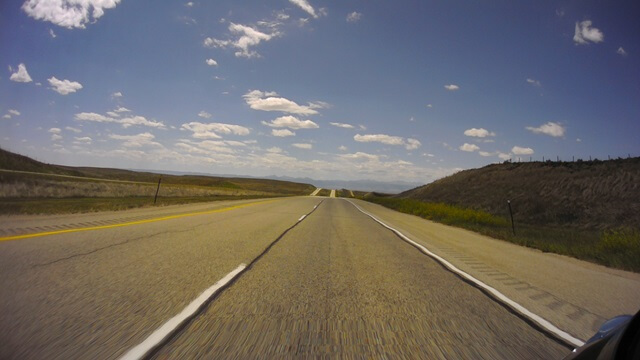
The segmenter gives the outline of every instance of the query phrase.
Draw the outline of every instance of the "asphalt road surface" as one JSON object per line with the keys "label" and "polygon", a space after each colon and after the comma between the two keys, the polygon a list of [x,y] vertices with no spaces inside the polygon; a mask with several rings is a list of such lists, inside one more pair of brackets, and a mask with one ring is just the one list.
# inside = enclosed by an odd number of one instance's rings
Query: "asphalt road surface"
{"label": "asphalt road surface", "polygon": [[[288,358],[293,357],[543,359],[563,358],[570,350],[548,337],[387,230],[342,199],[303,197],[253,202],[234,202],[162,209],[163,221],[130,220],[124,225],[0,242],[0,358],[17,359],[119,358],[140,343],[213,284],[243,263],[252,265],[152,354],[156,358]],[[108,215],[83,215],[96,224],[109,223]],[[21,228],[34,228],[46,219],[22,221]],[[153,212],[133,217],[153,220]],[[69,221],[69,217],[58,217],[57,222]]]}

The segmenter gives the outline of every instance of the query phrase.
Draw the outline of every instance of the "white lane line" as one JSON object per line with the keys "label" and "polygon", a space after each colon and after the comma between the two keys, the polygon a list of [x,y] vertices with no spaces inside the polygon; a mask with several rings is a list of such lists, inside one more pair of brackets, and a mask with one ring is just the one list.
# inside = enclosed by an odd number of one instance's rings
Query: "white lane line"
{"label": "white lane line", "polygon": [[299,223],[301,221],[304,220],[307,215],[305,214],[306,215],[302,215],[298,220]]}
{"label": "white lane line", "polygon": [[527,309],[509,298],[494,288],[486,284],[467,273],[459,269],[443,258],[431,252],[425,247],[409,238],[396,229],[386,224],[371,214],[363,210],[357,205],[349,200],[344,199],[354,206],[361,212],[388,229],[392,231],[404,240],[413,245],[427,255],[433,258],[451,271],[473,283],[477,286],[490,293],[496,299],[544,329],[567,342],[577,347],[584,345],[584,341],[580,340],[557,327],[545,319]]}
{"label": "white lane line", "polygon": [[214,295],[225,285],[242,272],[246,268],[246,264],[241,264],[236,268],[205,291],[188,305],[184,310],[169,320],[163,325],[155,331],[141,343],[130,350],[120,359],[127,360],[142,359],[152,350],[157,346],[176,330],[179,326],[189,319]]}

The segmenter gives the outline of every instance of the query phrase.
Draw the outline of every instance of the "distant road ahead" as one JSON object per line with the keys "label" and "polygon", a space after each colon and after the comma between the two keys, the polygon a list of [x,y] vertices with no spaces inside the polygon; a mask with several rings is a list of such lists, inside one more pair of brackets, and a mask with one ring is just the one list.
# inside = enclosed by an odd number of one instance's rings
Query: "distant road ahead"
{"label": "distant road ahead", "polygon": [[[499,359],[562,358],[569,350],[543,334],[388,231],[343,199],[300,197],[238,204],[233,202],[194,206],[191,214],[188,206],[158,210],[167,220],[0,242],[0,358],[119,358],[178,313],[206,289],[242,264],[249,264],[272,244],[274,245],[193,320],[153,354],[159,358],[187,358],[343,356],[429,358],[486,358]],[[51,228],[71,218],[20,218],[22,228],[37,229],[42,222]],[[76,223],[88,222],[109,221],[109,214],[76,216]],[[184,216],[169,218],[167,212],[173,211]],[[11,224],[4,218],[0,224],[7,228]],[[116,216],[126,217],[126,211]]]}

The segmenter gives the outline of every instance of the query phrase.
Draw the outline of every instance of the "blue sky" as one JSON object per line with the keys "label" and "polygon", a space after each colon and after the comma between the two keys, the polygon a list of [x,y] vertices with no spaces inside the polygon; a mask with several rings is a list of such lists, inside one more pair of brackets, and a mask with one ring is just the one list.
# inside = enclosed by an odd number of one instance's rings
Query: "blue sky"
{"label": "blue sky", "polygon": [[640,6],[637,1],[346,1],[297,0],[261,1],[201,1],[87,0],[80,6],[69,0],[1,1],[0,7],[0,103],[0,147],[48,162],[74,165],[184,171],[262,176],[279,175],[324,179],[429,182],[459,170],[512,159],[620,157],[640,156]]}

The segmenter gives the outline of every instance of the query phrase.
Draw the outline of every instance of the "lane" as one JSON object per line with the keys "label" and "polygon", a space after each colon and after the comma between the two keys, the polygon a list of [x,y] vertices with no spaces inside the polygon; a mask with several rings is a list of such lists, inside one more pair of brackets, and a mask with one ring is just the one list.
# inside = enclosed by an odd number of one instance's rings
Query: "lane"
{"label": "lane", "polygon": [[323,189],[321,188],[317,188],[309,195],[312,196],[317,196],[317,194]]}
{"label": "lane", "polygon": [[337,197],[336,196],[336,190],[334,189],[332,189],[330,193],[330,197],[333,198]]}
{"label": "lane", "polygon": [[[179,312],[203,291],[241,264],[250,262],[286,229],[297,222],[301,215],[310,212],[320,199],[301,197],[267,202],[233,210],[123,227],[0,242],[0,354],[0,358],[116,358],[142,340],[167,320]],[[77,217],[82,222],[82,214]]]}
{"label": "lane", "polygon": [[290,232],[233,285],[222,293],[204,312],[156,354],[156,358],[192,358],[319,357],[396,358],[480,358],[505,359],[562,358],[569,350],[529,327],[526,323],[407,244],[341,199],[327,199],[316,211]]}

